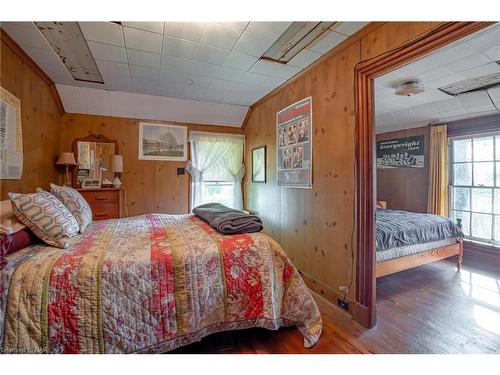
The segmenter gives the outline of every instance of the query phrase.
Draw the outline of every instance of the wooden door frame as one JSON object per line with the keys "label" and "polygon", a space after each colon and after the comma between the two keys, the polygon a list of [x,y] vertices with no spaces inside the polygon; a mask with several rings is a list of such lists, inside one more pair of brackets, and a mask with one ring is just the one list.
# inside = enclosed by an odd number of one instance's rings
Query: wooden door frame
{"label": "wooden door frame", "polygon": [[376,171],[375,161],[374,102],[374,78],[382,75],[466,36],[493,24],[493,22],[448,22],[442,24],[425,34],[403,45],[371,59],[358,63],[355,69],[355,102],[356,124],[356,291],[355,299],[357,307],[353,312],[353,319],[357,321],[364,326],[370,328],[376,324],[376,296],[375,259],[375,195],[374,178]]}

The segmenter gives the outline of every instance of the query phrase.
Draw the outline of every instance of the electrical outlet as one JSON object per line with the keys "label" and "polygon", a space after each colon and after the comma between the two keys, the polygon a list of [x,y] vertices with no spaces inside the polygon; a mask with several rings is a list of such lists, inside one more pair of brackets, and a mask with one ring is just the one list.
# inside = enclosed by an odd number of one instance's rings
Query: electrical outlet
{"label": "electrical outlet", "polygon": [[349,288],[348,286],[339,286],[339,291],[343,292],[347,292]]}
{"label": "electrical outlet", "polygon": [[337,304],[340,308],[345,310],[347,311],[349,310],[349,306],[348,302],[341,300],[343,299],[338,298],[337,300]]}

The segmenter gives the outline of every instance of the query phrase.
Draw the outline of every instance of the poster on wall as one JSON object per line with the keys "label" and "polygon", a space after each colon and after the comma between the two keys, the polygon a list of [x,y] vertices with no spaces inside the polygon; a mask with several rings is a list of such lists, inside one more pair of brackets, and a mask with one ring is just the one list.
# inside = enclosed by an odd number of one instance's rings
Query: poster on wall
{"label": "poster on wall", "polygon": [[424,136],[411,136],[413,137],[408,137],[381,141],[377,142],[377,169],[398,168],[424,168]]}
{"label": "poster on wall", "polygon": [[0,88],[0,179],[21,179],[23,171],[23,157],[22,134],[21,113],[20,100],[9,92],[3,88]]}
{"label": "poster on wall", "polygon": [[276,115],[276,122],[277,166],[278,186],[297,188],[312,188],[312,98],[308,97],[295,103],[280,111]]}

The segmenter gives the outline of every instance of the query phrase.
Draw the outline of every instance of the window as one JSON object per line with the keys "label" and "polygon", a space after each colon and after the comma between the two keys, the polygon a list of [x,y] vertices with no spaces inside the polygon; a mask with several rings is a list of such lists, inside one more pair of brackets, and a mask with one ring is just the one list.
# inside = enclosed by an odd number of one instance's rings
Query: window
{"label": "window", "polygon": [[192,198],[191,204],[192,208],[202,204],[214,202],[221,203],[229,207],[239,209],[243,209],[241,182],[245,172],[243,160],[244,137],[240,135],[223,134],[200,132],[190,132],[189,138],[191,150],[191,159],[188,164],[187,170],[192,176],[191,196]]}
{"label": "window", "polygon": [[455,222],[457,218],[462,218],[463,230],[466,238],[500,245],[500,133],[491,135],[484,135],[472,137],[451,139],[450,146],[450,179],[451,183],[450,190],[450,216]]}

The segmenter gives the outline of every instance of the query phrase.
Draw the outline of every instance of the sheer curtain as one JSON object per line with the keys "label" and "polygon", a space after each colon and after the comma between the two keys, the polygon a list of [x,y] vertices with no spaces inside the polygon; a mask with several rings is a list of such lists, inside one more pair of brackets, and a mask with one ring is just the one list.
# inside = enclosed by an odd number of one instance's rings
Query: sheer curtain
{"label": "sheer curtain", "polygon": [[430,142],[429,159],[428,163],[429,167],[428,207],[427,212],[433,214],[444,216],[448,216],[448,150],[447,125],[437,125],[430,128]]}
{"label": "sheer curtain", "polygon": [[192,191],[191,198],[192,208],[208,202],[204,201],[204,189],[206,189],[207,182],[230,182],[233,184],[232,195],[228,200],[233,208],[239,209],[243,209],[243,204],[241,183],[245,172],[245,168],[243,162],[244,136],[240,135],[224,134],[201,132],[190,132],[189,138],[191,151],[191,160],[187,163],[186,170],[192,175]]}

